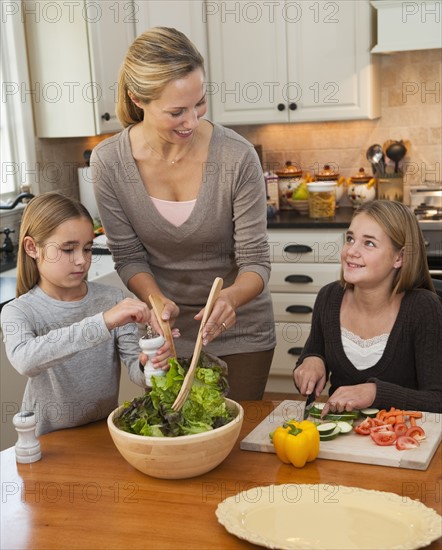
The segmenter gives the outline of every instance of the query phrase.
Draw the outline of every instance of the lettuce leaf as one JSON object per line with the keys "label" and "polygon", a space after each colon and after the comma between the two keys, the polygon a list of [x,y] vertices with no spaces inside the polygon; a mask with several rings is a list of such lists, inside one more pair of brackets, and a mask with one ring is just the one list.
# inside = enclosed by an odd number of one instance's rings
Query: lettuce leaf
{"label": "lettuce leaf", "polygon": [[181,388],[184,377],[190,365],[190,359],[169,359],[169,369],[165,376],[154,377],[152,381],[153,386],[144,395],[124,404],[124,408],[119,417],[114,420],[115,425],[122,430],[139,435],[171,437],[205,432],[228,423],[233,419],[225,404],[224,396],[228,393],[227,370],[212,356],[201,353],[197,367],[194,382],[188,397],[181,411],[177,412],[172,409],[172,405]]}

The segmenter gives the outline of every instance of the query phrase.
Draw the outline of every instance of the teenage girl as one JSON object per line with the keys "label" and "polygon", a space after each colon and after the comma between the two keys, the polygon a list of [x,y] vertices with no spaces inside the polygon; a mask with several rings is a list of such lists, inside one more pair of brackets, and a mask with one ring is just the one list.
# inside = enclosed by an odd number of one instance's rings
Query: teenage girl
{"label": "teenage girl", "polygon": [[[81,203],[57,193],[46,193],[32,199],[25,209],[20,230],[17,270],[17,298],[2,308],[1,323],[8,358],[15,369],[28,378],[23,400],[23,409],[35,411],[37,419],[37,435],[59,429],[82,425],[106,417],[118,404],[120,372],[120,359],[126,364],[131,380],[140,386],[144,386],[144,376],[139,363],[145,364],[147,357],[139,352],[137,323],[149,323],[150,313],[146,304],[136,299],[124,297],[121,289],[86,281],[92,258],[93,222],[88,211]],[[170,353],[169,344],[164,344],[155,358],[158,367],[165,367]]]}

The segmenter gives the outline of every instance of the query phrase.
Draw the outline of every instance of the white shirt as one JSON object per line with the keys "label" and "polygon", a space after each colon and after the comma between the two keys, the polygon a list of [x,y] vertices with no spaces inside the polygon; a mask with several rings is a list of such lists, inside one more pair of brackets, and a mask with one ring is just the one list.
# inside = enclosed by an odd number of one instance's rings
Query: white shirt
{"label": "white shirt", "polygon": [[341,327],[341,338],[345,354],[353,365],[359,370],[364,370],[373,366],[379,361],[383,354],[389,337],[389,333],[382,334],[373,338],[367,339],[363,339],[345,328]]}

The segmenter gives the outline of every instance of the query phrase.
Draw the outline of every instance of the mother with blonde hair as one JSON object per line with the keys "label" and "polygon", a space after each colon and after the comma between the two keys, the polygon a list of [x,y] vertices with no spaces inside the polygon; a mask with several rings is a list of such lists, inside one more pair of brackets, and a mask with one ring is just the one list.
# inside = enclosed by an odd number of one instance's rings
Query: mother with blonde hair
{"label": "mother with blonde hair", "polygon": [[99,211],[118,273],[125,284],[137,297],[147,303],[150,294],[159,294],[166,304],[162,318],[178,325],[181,335],[176,344],[178,355],[188,358],[192,353],[205,302],[215,277],[223,277],[224,287],[203,330],[203,340],[209,352],[222,358],[228,364],[230,391],[229,396],[234,399],[262,399],[275,347],[274,323],[269,287],[270,261],[266,229],[266,196],[264,179],[258,157],[252,145],[235,132],[203,118],[206,113],[205,71],[203,58],[187,37],[176,29],[160,27],[149,30],[138,37],[130,47],[120,72],[117,114],[125,129],[120,133],[100,143],[92,152],[91,165],[95,171],[94,186]]}

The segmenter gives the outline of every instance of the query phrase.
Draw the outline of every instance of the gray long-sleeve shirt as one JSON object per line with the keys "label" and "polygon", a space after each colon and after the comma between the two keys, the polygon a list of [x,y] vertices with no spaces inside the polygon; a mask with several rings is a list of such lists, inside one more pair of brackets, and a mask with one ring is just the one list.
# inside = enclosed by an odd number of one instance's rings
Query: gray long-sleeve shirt
{"label": "gray long-sleeve shirt", "polygon": [[139,367],[138,327],[133,323],[108,331],[103,318],[103,312],[111,308],[124,298],[122,290],[88,281],[88,292],[83,299],[71,302],[59,301],[48,296],[37,286],[27,293],[5,305],[1,313],[1,325],[8,359],[16,370],[29,378],[24,393],[22,409],[35,411],[37,419],[37,435],[59,429],[77,426],[104,418],[118,405],[120,373],[120,359],[127,365],[131,380],[140,386],[144,386],[144,376]]}
{"label": "gray long-sleeve shirt", "polygon": [[270,293],[267,285],[270,274],[270,258],[266,224],[266,203],[265,184],[258,156],[250,143],[233,131],[214,124],[207,161],[202,167],[202,182],[192,214],[186,222],[177,227],[160,215],[147,192],[132,154],[129,136],[130,127],[96,146],[91,156],[91,166],[94,172],[93,181],[100,215],[119,275],[125,284],[137,273],[144,272],[152,274],[164,294],[176,302],[181,310],[176,324],[182,335],[175,343],[179,356],[189,357],[192,353],[199,325],[193,317],[204,305],[215,277],[223,277],[225,288],[233,283],[239,273],[254,272],[260,275],[265,285],[260,295],[237,310],[237,323],[208,346],[206,351],[219,356],[237,353],[271,350],[275,345],[274,320]]}

